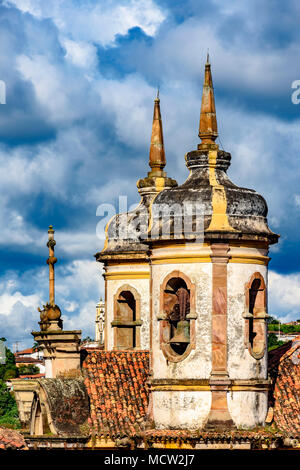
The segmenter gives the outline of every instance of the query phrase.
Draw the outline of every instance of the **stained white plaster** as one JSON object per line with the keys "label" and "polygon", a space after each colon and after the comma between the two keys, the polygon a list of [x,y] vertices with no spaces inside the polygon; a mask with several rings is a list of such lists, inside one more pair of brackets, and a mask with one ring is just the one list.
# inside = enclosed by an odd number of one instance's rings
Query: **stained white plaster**
{"label": "stained white plaster", "polygon": [[227,397],[228,408],[235,425],[239,428],[243,428],[245,429],[263,425],[266,418],[268,407],[268,394],[266,391],[262,392],[245,391],[228,392]]}
{"label": "stained white plaster", "polygon": [[153,408],[155,425],[157,429],[170,429],[170,427],[174,429],[198,429],[204,426],[210,410],[211,402],[211,391],[204,392],[186,391],[155,391],[153,394]]}
{"label": "stained white plaster", "polygon": [[228,266],[227,291],[228,295],[227,324],[228,350],[228,371],[230,379],[246,379],[259,378],[263,379],[267,378],[267,354],[261,359],[254,359],[245,346],[245,319],[242,317],[245,312],[245,286],[249,281],[251,277],[255,272],[259,272],[264,278],[267,286],[267,267],[263,265],[253,264],[229,263]]}

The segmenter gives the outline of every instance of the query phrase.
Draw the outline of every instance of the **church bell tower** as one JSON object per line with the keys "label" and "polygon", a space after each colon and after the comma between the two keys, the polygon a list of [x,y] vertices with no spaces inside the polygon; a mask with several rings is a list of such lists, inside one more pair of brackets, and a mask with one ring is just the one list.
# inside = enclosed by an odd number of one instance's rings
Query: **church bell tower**
{"label": "church bell tower", "polygon": [[[155,198],[151,206],[151,221],[146,242],[149,246],[150,280],[150,332],[150,366],[151,370],[149,419],[156,429],[213,429],[252,428],[264,424],[268,401],[267,350],[267,279],[269,258],[268,253],[269,245],[277,242],[278,236],[269,229],[267,222],[267,204],[263,197],[253,190],[239,187],[230,181],[227,171],[231,161],[231,154],[220,149],[216,141],[218,133],[211,65],[208,56],[205,68],[199,131],[201,142],[196,150],[188,152],[185,157],[190,174],[182,185],[162,190]],[[242,156],[235,164],[242,164]],[[169,213],[162,211],[167,206]]]}

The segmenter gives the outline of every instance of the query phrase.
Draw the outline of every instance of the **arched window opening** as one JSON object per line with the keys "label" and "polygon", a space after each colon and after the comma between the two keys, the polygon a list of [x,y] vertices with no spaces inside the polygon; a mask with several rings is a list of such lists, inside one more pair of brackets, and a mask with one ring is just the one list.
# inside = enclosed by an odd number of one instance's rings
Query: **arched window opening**
{"label": "arched window opening", "polygon": [[38,399],[36,409],[34,425],[34,434],[37,435],[43,435],[43,421],[40,402]]}
{"label": "arched window opening", "polygon": [[115,327],[114,345],[116,349],[124,350],[129,349],[133,349],[139,347],[140,338],[139,329],[142,323],[140,320],[139,312],[140,308],[140,303],[137,292],[135,294],[130,290],[126,290],[126,286],[115,295],[115,309],[114,320],[111,327]]}
{"label": "arched window opening", "polygon": [[255,273],[251,278],[249,282],[246,286],[246,312],[245,316],[246,322],[246,334],[247,342],[251,355],[257,359],[260,359],[265,354],[266,346],[266,321],[268,317],[266,310],[266,286],[263,278],[260,273]]}
{"label": "arched window opening", "polygon": [[195,285],[185,274],[178,270],[174,270],[166,276],[161,285],[160,292],[160,310],[156,313],[156,317],[159,322],[159,339],[161,349],[167,361],[174,362],[180,362],[186,359],[191,352],[196,346],[196,322],[197,316],[195,308]]}
{"label": "arched window opening", "polygon": [[164,310],[166,317],[170,324],[169,333],[169,343],[172,349],[176,354],[181,355],[185,352],[190,342],[190,323],[186,316],[190,313],[190,292],[185,281],[179,277],[169,279],[164,292]]}

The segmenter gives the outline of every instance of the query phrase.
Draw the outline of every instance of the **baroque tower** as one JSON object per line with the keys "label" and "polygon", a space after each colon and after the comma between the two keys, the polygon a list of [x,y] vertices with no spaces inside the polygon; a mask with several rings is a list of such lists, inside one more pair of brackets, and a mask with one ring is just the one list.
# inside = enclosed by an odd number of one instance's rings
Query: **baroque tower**
{"label": "baroque tower", "polygon": [[111,350],[138,349],[148,350],[150,346],[150,269],[148,251],[148,246],[143,243],[142,233],[146,239],[150,213],[150,208],[153,200],[160,191],[177,186],[177,182],[166,175],[164,168],[166,164],[159,94],[158,93],[154,103],[153,121],[149,157],[150,170],[145,178],[138,180],[137,185],[141,200],[137,208],[131,212],[119,214],[112,218],[106,227],[106,238],[103,250],[95,255],[97,261],[104,263],[105,295],[105,349]]}
{"label": "baroque tower", "polygon": [[[165,159],[159,101],[155,99],[150,155],[151,170],[146,178],[137,181],[142,200],[135,211],[115,216],[106,228],[106,242],[102,252],[96,254],[96,260],[105,263],[106,349],[150,349],[150,386],[149,425],[159,429],[189,429],[248,428],[263,425],[267,414],[268,392],[267,361],[267,280],[269,245],[278,242],[278,236],[269,229],[267,221],[267,204],[263,197],[253,190],[239,187],[230,181],[227,172],[231,159],[230,153],[220,149],[216,141],[218,133],[211,67],[207,56],[204,80],[199,129],[200,145],[185,155],[189,176],[181,186],[164,173]],[[125,226],[126,235],[121,234]]]}

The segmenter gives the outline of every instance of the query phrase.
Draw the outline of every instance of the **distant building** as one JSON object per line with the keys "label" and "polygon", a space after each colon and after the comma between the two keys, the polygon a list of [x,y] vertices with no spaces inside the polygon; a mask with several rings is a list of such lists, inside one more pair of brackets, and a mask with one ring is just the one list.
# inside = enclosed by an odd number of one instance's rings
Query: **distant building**
{"label": "distant building", "polygon": [[100,343],[98,344],[104,345],[104,341],[105,335],[104,330],[105,332],[105,302],[102,302],[102,297],[96,307],[96,311],[95,332],[95,340]]}
{"label": "distant building", "polygon": [[39,368],[40,374],[45,374],[45,366],[43,356],[43,351],[39,351],[38,349],[29,348],[24,350],[14,353],[16,365],[19,369],[20,366],[33,365]]}

